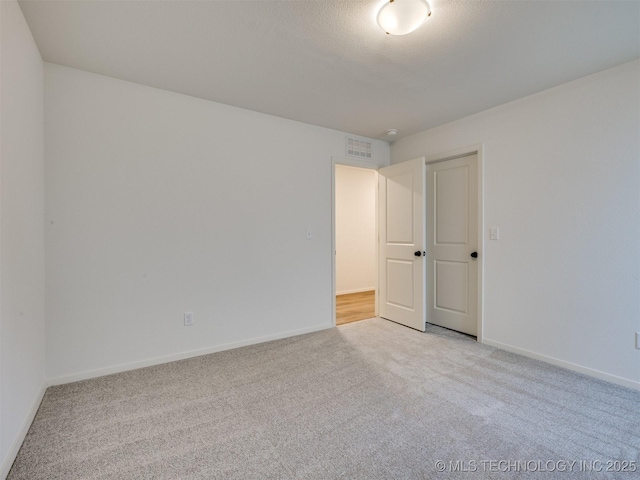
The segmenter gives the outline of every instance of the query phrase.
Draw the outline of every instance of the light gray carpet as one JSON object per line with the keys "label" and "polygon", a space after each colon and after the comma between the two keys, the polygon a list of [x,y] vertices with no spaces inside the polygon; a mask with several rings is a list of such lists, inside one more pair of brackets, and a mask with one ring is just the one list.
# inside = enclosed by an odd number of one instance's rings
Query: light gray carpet
{"label": "light gray carpet", "polygon": [[[468,337],[433,326],[424,334],[378,318],[329,330],[48,389],[40,409],[10,473],[9,479],[292,479],[569,478],[639,478],[639,473],[586,472],[575,463],[573,472],[525,471],[557,468],[556,461],[588,461],[594,470],[604,469],[611,460],[634,461],[640,469],[640,393],[479,344]],[[449,472],[450,462],[459,461],[458,467],[476,472]],[[445,473],[437,472],[435,461],[445,461]],[[487,461],[521,462],[513,467]]]}

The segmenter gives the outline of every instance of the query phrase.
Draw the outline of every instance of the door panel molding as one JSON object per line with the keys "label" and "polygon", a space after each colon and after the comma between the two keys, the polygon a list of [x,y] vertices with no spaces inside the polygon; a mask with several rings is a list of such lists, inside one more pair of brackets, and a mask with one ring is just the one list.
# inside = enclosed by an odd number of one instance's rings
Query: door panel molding
{"label": "door panel molding", "polygon": [[[425,158],[427,166],[434,164],[469,156],[473,155],[477,155],[477,178],[469,178],[469,183],[473,182],[476,188],[477,198],[477,222],[476,251],[478,252],[477,263],[477,285],[475,299],[477,307],[477,342],[484,343],[483,321],[484,317],[484,244],[485,240],[484,235],[484,144],[474,144],[430,155]],[[469,302],[474,301],[470,297]]]}
{"label": "door panel molding", "polygon": [[[476,185],[468,179],[476,176],[477,155],[470,155],[427,165],[427,264],[428,278],[432,281],[427,284],[427,320],[431,323],[472,335],[477,335],[477,304],[475,300],[477,271],[477,259],[471,257],[471,252],[476,251],[477,223],[475,204],[477,200]],[[474,298],[473,302],[468,301],[470,296]],[[445,238],[439,238],[442,231]]]}
{"label": "door panel molding", "polygon": [[426,291],[425,287],[426,273],[426,259],[421,254],[425,247],[425,228],[426,220],[425,200],[426,166],[424,157],[382,168],[378,172],[378,210],[379,240],[378,244],[379,266],[378,270],[379,280],[379,315],[387,319],[421,331],[426,329]]}

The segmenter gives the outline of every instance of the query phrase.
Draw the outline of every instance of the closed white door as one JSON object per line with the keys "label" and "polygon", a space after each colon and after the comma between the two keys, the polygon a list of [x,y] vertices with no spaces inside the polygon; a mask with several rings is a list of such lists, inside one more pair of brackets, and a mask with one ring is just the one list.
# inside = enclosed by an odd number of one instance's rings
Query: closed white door
{"label": "closed white door", "polygon": [[425,259],[423,253],[425,246],[425,187],[426,173],[425,158],[421,158],[383,168],[379,172],[379,316],[421,331],[425,331]]}
{"label": "closed white door", "polygon": [[427,165],[427,264],[427,316],[428,322],[472,335],[477,335],[477,287],[478,263],[477,241],[478,237],[477,174],[477,154],[433,164]]}

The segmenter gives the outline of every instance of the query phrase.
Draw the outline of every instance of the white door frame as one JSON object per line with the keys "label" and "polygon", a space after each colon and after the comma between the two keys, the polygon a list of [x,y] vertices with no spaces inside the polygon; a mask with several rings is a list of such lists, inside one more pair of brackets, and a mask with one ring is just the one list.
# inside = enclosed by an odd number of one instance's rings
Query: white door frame
{"label": "white door frame", "polygon": [[[377,164],[341,156],[332,156],[331,173],[331,250],[332,266],[331,270],[332,278],[332,296],[331,300],[332,310],[332,326],[336,327],[336,240],[335,203],[335,175],[336,165],[341,165],[369,169],[377,172],[382,166]],[[375,253],[376,257],[375,268],[375,315],[378,316],[378,264],[377,260],[378,256],[378,217],[377,213],[378,207],[378,200],[377,177],[376,178],[375,209],[376,213],[375,218],[375,224],[376,248]]]}
{"label": "white door frame", "polygon": [[[478,228],[477,249],[478,253],[477,292],[477,341],[484,344],[483,330],[484,304],[483,299],[484,267],[484,207],[483,203],[484,199],[483,188],[483,144],[476,144],[432,155],[426,156],[426,164],[437,163],[462,157],[475,154],[477,155],[477,188],[478,196],[477,200],[478,216]],[[429,320],[427,317],[427,324]]]}

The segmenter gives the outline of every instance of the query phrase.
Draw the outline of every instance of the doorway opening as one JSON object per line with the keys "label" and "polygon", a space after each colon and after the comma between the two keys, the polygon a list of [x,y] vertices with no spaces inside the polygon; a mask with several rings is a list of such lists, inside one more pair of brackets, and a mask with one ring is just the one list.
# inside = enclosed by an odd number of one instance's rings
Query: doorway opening
{"label": "doorway opening", "polygon": [[336,326],[376,317],[377,273],[377,191],[378,175],[376,170],[339,164],[335,164],[334,171],[335,270],[335,314]]}

